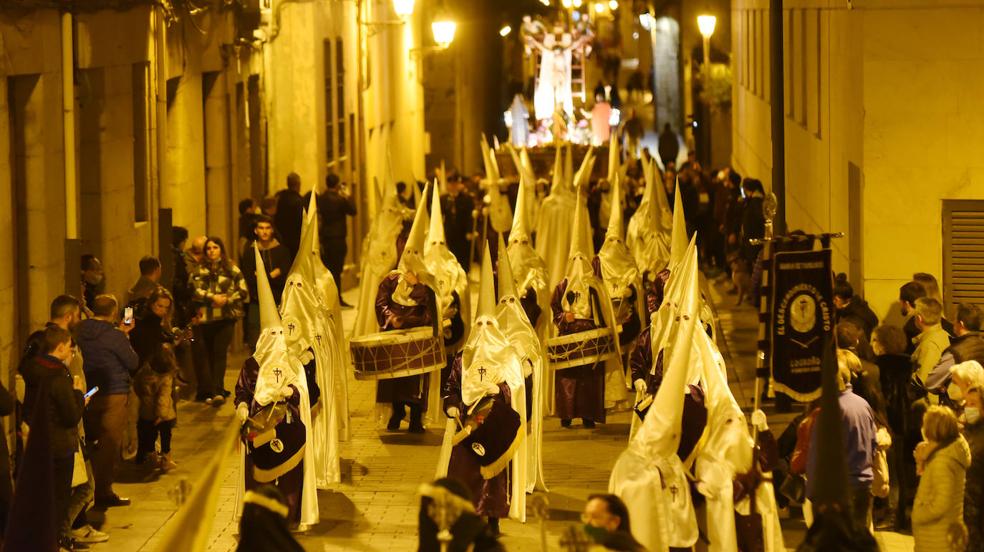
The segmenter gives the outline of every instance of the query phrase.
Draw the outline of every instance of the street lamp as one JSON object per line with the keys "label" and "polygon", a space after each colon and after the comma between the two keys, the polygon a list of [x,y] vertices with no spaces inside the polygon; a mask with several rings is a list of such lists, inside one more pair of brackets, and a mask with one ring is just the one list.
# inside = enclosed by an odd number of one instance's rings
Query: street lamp
{"label": "street lamp", "polygon": [[710,39],[714,32],[716,24],[716,17],[713,15],[699,15],[697,18],[697,22],[700,33],[703,38],[703,47],[704,63],[705,67],[709,67],[710,61]]}
{"label": "street lamp", "polygon": [[393,9],[397,16],[401,18],[405,18],[413,15],[415,0],[393,0]]}
{"label": "street lamp", "polygon": [[440,18],[432,22],[432,33],[435,42],[440,49],[447,49],[453,41],[456,30],[456,23],[450,19]]}

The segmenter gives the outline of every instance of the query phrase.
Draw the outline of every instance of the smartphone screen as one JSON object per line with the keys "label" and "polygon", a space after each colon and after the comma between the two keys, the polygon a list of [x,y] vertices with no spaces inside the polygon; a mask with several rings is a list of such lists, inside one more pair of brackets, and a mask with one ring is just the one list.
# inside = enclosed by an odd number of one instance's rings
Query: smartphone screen
{"label": "smartphone screen", "polygon": [[97,392],[99,391],[99,387],[95,386],[87,392],[83,397],[88,398],[92,396]]}
{"label": "smartphone screen", "polygon": [[126,307],[124,310],[124,324],[128,325],[132,323],[133,319],[133,307]]}

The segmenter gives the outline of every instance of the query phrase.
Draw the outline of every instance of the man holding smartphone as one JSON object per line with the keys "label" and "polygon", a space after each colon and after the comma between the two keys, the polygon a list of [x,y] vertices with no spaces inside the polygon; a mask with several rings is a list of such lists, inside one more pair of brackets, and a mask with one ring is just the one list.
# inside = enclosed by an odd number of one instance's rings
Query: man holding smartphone
{"label": "man holding smartphone", "polygon": [[347,185],[341,184],[338,176],[334,173],[329,173],[326,179],[326,191],[316,198],[317,209],[319,218],[319,235],[321,246],[321,256],[322,260],[333,276],[337,288],[339,292],[339,302],[342,307],[352,307],[341,299],[341,278],[344,267],[344,263],[347,252],[347,217],[357,215],[357,208]]}
{"label": "man holding smartphone", "polygon": [[100,509],[129,505],[131,500],[118,496],[113,490],[114,471],[120,456],[120,448],[126,426],[128,397],[130,393],[132,376],[138,368],[138,356],[129,342],[128,333],[133,327],[132,317],[129,324],[117,323],[120,314],[117,300],[111,295],[101,295],[96,297],[91,306],[94,317],[79,324],[77,340],[84,358],[83,368],[89,387],[100,387],[100,392],[92,396],[84,417],[86,434],[95,444],[92,460],[95,483],[95,506]]}

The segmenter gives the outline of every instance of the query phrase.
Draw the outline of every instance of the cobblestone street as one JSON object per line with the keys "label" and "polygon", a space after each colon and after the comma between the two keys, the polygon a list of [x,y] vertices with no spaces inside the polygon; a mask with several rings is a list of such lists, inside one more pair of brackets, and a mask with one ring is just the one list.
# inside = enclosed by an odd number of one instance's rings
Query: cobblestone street
{"label": "cobblestone street", "polygon": [[[330,551],[415,551],[418,508],[417,486],[433,479],[443,431],[430,427],[426,434],[390,433],[373,425],[373,384],[349,378],[352,439],[343,445],[343,482],[335,490],[318,492],[322,521],[299,539],[306,549]],[[578,521],[587,495],[606,491],[611,468],[625,445],[629,430],[629,412],[609,416],[609,422],[592,431],[561,428],[556,418],[547,419],[544,431],[549,518],[544,522],[531,517],[526,524],[502,520],[503,542],[510,551],[539,551],[541,531],[545,531],[550,550],[558,549],[562,530]],[[176,508],[175,498],[182,481],[198,485],[197,472],[214,454],[215,439],[235,417],[229,403],[219,409],[193,402],[181,402],[173,449],[179,469],[155,479],[128,462],[121,465],[118,492],[133,499],[133,506],[108,510],[103,528],[111,534],[109,543],[94,546],[95,550],[153,551]],[[742,407],[752,408],[756,314],[751,307],[733,308],[734,298],[711,286],[727,345],[733,390]],[[234,518],[236,485],[240,478],[237,458],[231,460],[223,477],[220,502],[210,540],[210,550],[225,551],[235,549],[237,528]],[[878,533],[884,550],[912,550],[911,537]],[[802,522],[784,520],[788,546],[795,546],[803,536]],[[769,415],[771,428],[778,434],[793,415]],[[231,360],[227,383],[232,386],[242,358],[240,354]],[[350,327],[356,311],[344,311],[345,324]]]}

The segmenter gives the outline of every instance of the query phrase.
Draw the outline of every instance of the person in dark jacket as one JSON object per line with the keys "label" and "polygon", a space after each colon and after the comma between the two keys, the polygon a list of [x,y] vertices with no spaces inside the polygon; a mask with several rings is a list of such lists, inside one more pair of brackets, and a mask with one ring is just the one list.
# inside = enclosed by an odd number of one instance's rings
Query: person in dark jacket
{"label": "person in dark jacket", "polygon": [[53,466],[54,509],[60,544],[65,548],[72,549],[71,520],[68,515],[74,464],[74,456],[79,447],[78,424],[82,418],[85,401],[80,380],[74,383],[67,366],[74,355],[71,333],[57,326],[50,326],[44,330],[40,355],[33,358],[24,373],[27,390],[25,397],[25,412],[28,420],[34,420],[34,410],[42,407],[48,410],[47,420]]}
{"label": "person in dark jacket", "polygon": [[135,325],[118,323],[119,307],[113,295],[101,295],[96,297],[92,307],[94,318],[81,322],[78,327],[77,341],[84,358],[83,368],[89,387],[99,386],[99,391],[92,399],[85,413],[85,430],[89,439],[95,443],[92,460],[95,482],[95,502],[97,508],[129,505],[129,499],[118,496],[113,490],[113,480],[127,419],[127,408],[132,378],[138,368],[138,356],[129,342],[128,335]]}
{"label": "person in dark jacket", "polygon": [[[275,238],[272,220],[265,215],[258,215],[255,220],[254,229],[255,242],[261,255],[276,305],[280,305],[281,300],[291,266],[292,255],[288,249]],[[249,292],[249,302],[243,303],[246,311],[244,329],[244,341],[251,349],[255,347],[260,331],[260,320],[257,290],[256,257],[251,249],[241,257],[241,270]]]}
{"label": "person in dark jacket", "polygon": [[938,362],[924,383],[927,390],[945,393],[950,379],[950,368],[955,365],[970,360],[975,360],[984,366],[984,337],[981,333],[982,321],[984,317],[980,308],[975,305],[967,303],[958,304],[956,323],[953,328],[955,336],[951,340],[950,346],[944,350]]}
{"label": "person in dark jacket", "polygon": [[287,188],[277,193],[277,203],[276,214],[274,222],[277,230],[283,238],[283,243],[291,252],[291,257],[296,256],[299,246],[301,235],[301,226],[305,205],[303,198],[300,193],[301,185],[300,175],[292,172],[287,176]]}
{"label": "person in dark jacket", "polygon": [[854,294],[853,288],[847,279],[846,274],[841,273],[836,276],[833,290],[834,294],[833,300],[837,321],[848,319],[852,320],[864,330],[866,338],[870,339],[871,333],[878,324],[878,318],[865,301]]}
{"label": "person in dark jacket", "polygon": [[588,498],[584,511],[581,515],[585,531],[594,542],[602,546],[607,550],[634,552],[645,551],[644,547],[632,536],[628,509],[622,500],[614,494],[592,494]]}
{"label": "person in dark jacket", "polygon": [[[916,310],[915,305],[917,300],[929,296],[927,291],[923,285],[919,282],[914,280],[902,285],[899,292],[899,301],[902,315],[906,318],[903,327],[907,340],[907,353],[912,354],[916,348],[916,344],[914,340],[922,331],[916,323]],[[955,337],[955,330],[952,323],[944,318],[940,318],[940,324],[944,331],[951,337]]]}
{"label": "person in dark jacket", "polygon": [[886,418],[893,437],[893,446],[888,451],[890,483],[889,510],[895,512],[895,530],[902,530],[910,525],[905,511],[914,499],[915,481],[915,465],[912,452],[921,438],[918,425],[913,423],[912,402],[909,387],[913,369],[910,356],[905,353],[906,339],[902,330],[896,326],[880,325],[872,331],[871,344],[879,370],[882,394],[886,407]]}
{"label": "person in dark jacket", "polygon": [[266,484],[246,492],[243,501],[243,508],[240,524],[240,537],[236,552],[265,552],[275,550],[281,552],[302,552],[303,548],[297,542],[290,531],[287,519],[288,507],[286,500],[278,488],[271,484]]}
{"label": "person in dark jacket", "polygon": [[679,154],[680,146],[679,140],[677,135],[672,129],[670,123],[665,123],[663,130],[659,135],[657,150],[665,168],[671,163],[675,163]]}
{"label": "person in dark jacket", "polygon": [[748,240],[764,238],[765,232],[765,220],[762,208],[764,200],[764,189],[760,180],[747,178],[742,182],[742,190],[744,197],[740,218],[739,239],[739,249],[743,260],[750,266],[754,266],[763,245],[751,245]]}
{"label": "person in dark jacket", "polygon": [[105,289],[105,277],[102,262],[94,255],[90,254],[86,254],[81,257],[81,287],[84,310],[90,309],[93,302],[96,296],[103,293]]}
{"label": "person in dark jacket", "polygon": [[448,193],[442,196],[441,200],[445,234],[448,247],[466,272],[470,270],[471,236],[473,232],[475,203],[471,194],[465,189],[463,177],[459,176],[448,180]]}
{"label": "person in dark jacket", "polygon": [[443,478],[421,486],[421,502],[418,520],[419,552],[438,552],[443,549],[437,535],[442,531],[437,522],[439,514],[438,505],[446,507],[448,511],[459,512],[458,517],[453,520],[449,529],[452,539],[447,548],[451,552],[498,552],[506,550],[498,541],[494,530],[476,513],[469,490],[459,481],[449,478]]}
{"label": "person in dark jacket", "polygon": [[147,299],[160,285],[160,280],[162,272],[162,265],[158,258],[151,256],[145,256],[139,260],[139,268],[141,275],[135,284],[128,292],[126,304],[138,311],[143,305]]}
{"label": "person in dark jacket", "polygon": [[970,447],[971,455],[971,463],[966,472],[966,478],[964,494],[964,523],[967,529],[968,535],[966,552],[984,552],[984,422],[981,417],[984,407],[983,389],[973,387],[967,394],[964,407],[963,420],[963,434]]}
{"label": "person in dark jacket", "polygon": [[339,295],[339,299],[341,307],[351,307],[341,299],[342,284],[341,280],[347,249],[347,218],[357,215],[356,205],[347,186],[340,183],[339,177],[334,173],[329,173],[326,179],[326,191],[316,197],[316,201],[319,223],[319,234],[322,260],[333,276]]}

